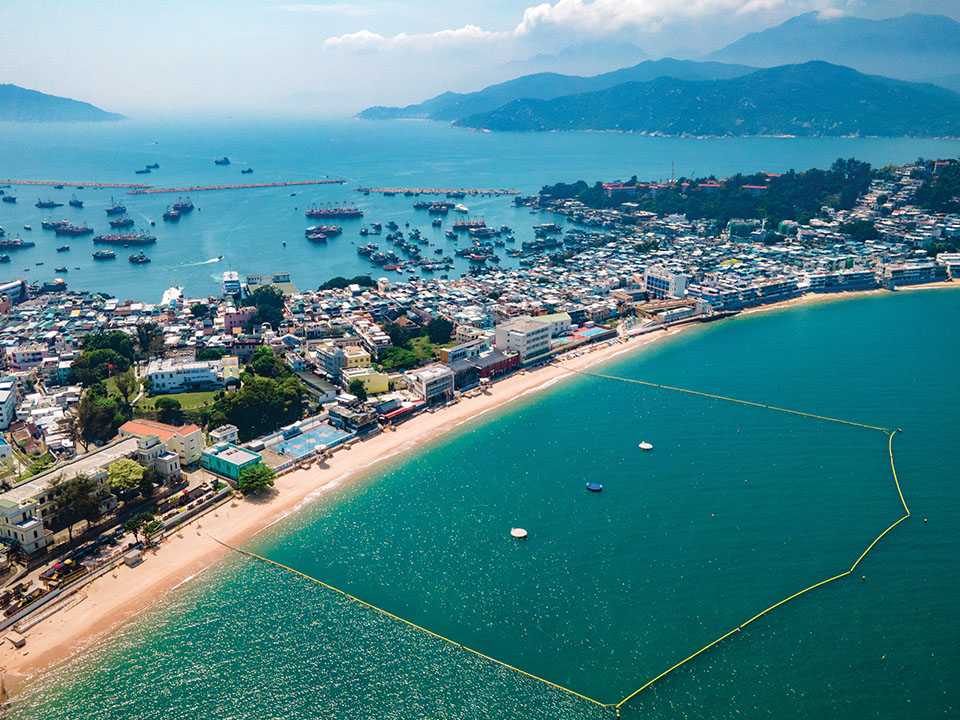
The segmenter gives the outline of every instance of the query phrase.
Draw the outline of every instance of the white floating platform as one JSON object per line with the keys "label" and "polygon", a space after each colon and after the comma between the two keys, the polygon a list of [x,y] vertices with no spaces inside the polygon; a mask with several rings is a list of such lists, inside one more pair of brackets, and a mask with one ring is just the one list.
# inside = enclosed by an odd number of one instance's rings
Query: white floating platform
{"label": "white floating platform", "polygon": [[510,532],[512,537],[518,539],[522,539],[526,538],[528,534],[526,530],[521,528],[512,528]]}
{"label": "white floating platform", "polygon": [[639,443],[638,447],[642,450],[647,451],[649,451],[653,449],[653,445],[651,443],[647,442],[643,442]]}

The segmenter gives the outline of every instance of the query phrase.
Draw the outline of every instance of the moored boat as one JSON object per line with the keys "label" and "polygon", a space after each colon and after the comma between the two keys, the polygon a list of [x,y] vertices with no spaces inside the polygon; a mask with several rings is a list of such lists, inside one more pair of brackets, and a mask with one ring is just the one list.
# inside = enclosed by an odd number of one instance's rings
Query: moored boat
{"label": "moored boat", "polygon": [[221,158],[214,160],[215,165],[224,166],[230,165],[232,163],[226,155]]}
{"label": "moored boat", "polygon": [[40,200],[34,205],[38,208],[45,209],[60,207],[64,206],[62,203],[58,203],[48,198],[47,201]]}
{"label": "moored boat", "polygon": [[70,250],[70,246],[68,245],[60,245],[62,246],[57,247],[56,252],[65,252]]}
{"label": "moored boat", "polygon": [[126,213],[126,207],[119,203],[111,201],[114,203],[108,208],[106,210],[106,214],[109,216],[114,216],[121,215]]}
{"label": "moored boat", "polygon": [[78,200],[74,195],[69,202],[68,201],[69,206],[76,208],[83,208],[83,201]]}
{"label": "moored boat", "polygon": [[101,260],[116,259],[116,253],[112,251],[108,250],[100,250],[93,253],[93,258],[96,260]]}
{"label": "moored boat", "polygon": [[129,256],[128,257],[129,262],[135,264],[145,264],[151,262],[150,258],[145,255],[142,250],[137,253]]}
{"label": "moored boat", "polygon": [[130,227],[135,224],[133,219],[129,217],[125,217],[109,221],[111,228],[121,228]]}

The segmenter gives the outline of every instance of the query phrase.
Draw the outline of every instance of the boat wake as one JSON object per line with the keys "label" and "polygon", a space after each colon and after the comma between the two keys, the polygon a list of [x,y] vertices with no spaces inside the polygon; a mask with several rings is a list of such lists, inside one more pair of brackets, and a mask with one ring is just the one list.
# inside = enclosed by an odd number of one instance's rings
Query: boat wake
{"label": "boat wake", "polygon": [[200,266],[220,262],[223,258],[223,256],[220,256],[212,258],[206,260],[192,263],[186,263],[181,265],[181,267]]}

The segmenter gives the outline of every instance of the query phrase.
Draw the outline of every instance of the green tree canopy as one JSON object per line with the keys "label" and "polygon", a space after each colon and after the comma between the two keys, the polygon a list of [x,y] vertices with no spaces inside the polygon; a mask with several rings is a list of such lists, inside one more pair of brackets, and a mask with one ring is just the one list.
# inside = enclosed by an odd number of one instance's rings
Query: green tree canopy
{"label": "green tree canopy", "polygon": [[112,349],[105,348],[82,351],[72,362],[68,376],[68,382],[88,387],[93,384],[107,379],[113,374],[121,373],[129,369],[131,363],[129,359]]}
{"label": "green tree canopy", "polygon": [[113,351],[126,358],[129,364],[134,358],[134,343],[132,338],[124,332],[120,330],[111,330],[106,332],[94,333],[86,335],[83,339],[83,350],[90,351],[108,349]]}
{"label": "green tree canopy", "polygon": [[382,368],[387,371],[395,371],[414,367],[420,362],[416,352],[404,348],[396,347],[390,347],[383,350],[380,355],[379,362]]}
{"label": "green tree canopy", "polygon": [[123,399],[124,404],[128,403],[130,399],[136,392],[138,386],[138,382],[132,369],[129,369],[120,373],[114,375],[114,384]]}
{"label": "green tree canopy", "polygon": [[195,359],[199,361],[219,360],[228,353],[225,348],[211,347],[204,347],[197,350],[195,354]]}
{"label": "green tree canopy", "polygon": [[71,540],[73,525],[83,520],[90,522],[100,516],[101,503],[100,492],[95,482],[85,475],[78,475],[67,481],[57,478],[53,480],[51,484],[54,488],[54,513],[57,520],[66,526]]}
{"label": "green tree canopy", "polygon": [[321,291],[332,289],[343,289],[352,284],[359,285],[363,287],[375,287],[376,283],[370,276],[364,275],[360,275],[351,278],[347,278],[340,276],[333,277],[319,286],[318,290]]}
{"label": "green tree canopy", "polygon": [[160,421],[170,424],[178,424],[182,417],[181,404],[179,400],[170,396],[163,396],[156,399],[155,405],[160,414]]}
{"label": "green tree canopy", "polygon": [[88,390],[82,397],[77,407],[76,416],[76,422],[77,430],[85,445],[105,442],[115,436],[118,428],[126,419],[120,409],[116,398],[107,397]]}
{"label": "green tree canopy", "polygon": [[139,533],[154,521],[154,515],[149,512],[140,512],[125,520],[122,526],[123,530],[134,535],[135,539],[139,542]]}
{"label": "green tree canopy", "polygon": [[362,401],[366,400],[368,396],[365,384],[362,379],[356,378],[358,379],[351,380],[348,386],[348,392]]}
{"label": "green tree canopy", "polygon": [[277,358],[272,348],[268,346],[262,345],[256,349],[252,357],[250,364],[255,374],[261,377],[273,378],[286,376],[290,373],[283,361]]}
{"label": "green tree canopy", "polygon": [[452,322],[447,319],[442,317],[431,319],[427,326],[427,332],[430,342],[436,344],[443,344],[449,342],[453,334],[454,326]]}
{"label": "green tree canopy", "polygon": [[258,494],[263,492],[268,488],[273,486],[275,481],[275,472],[269,467],[262,462],[246,467],[241,470],[238,482],[238,486],[241,491],[246,494]]}
{"label": "green tree canopy", "polygon": [[268,322],[275,331],[283,320],[284,297],[282,291],[272,285],[265,285],[255,289],[249,296],[243,299],[242,304],[246,306],[252,306],[256,308],[256,312],[251,319],[251,325],[255,326]]}
{"label": "green tree canopy", "polygon": [[234,393],[226,393],[201,412],[202,421],[211,429],[224,424],[233,424],[238,428],[241,441],[246,441],[301,419],[306,391],[300,379],[295,374],[282,378],[266,378],[248,375],[240,389]]}
{"label": "green tree canopy", "polygon": [[207,304],[198,302],[191,305],[190,309],[191,313],[195,318],[202,319],[207,317],[211,312],[211,308]]}
{"label": "green tree canopy", "polygon": [[159,328],[155,323],[149,322],[136,325],[137,344],[140,351],[143,355],[149,355],[153,340],[161,335]]}
{"label": "green tree canopy", "polygon": [[117,492],[122,494],[127,493],[140,486],[144,473],[144,467],[138,463],[130,459],[124,458],[120,458],[109,465],[107,473],[107,483]]}

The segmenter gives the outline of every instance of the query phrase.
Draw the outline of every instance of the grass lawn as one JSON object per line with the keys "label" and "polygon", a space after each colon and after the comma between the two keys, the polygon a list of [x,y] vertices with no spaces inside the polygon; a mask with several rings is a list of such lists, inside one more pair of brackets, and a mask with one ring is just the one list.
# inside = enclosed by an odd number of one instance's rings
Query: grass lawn
{"label": "grass lawn", "polygon": [[165,395],[157,395],[142,398],[137,404],[137,408],[144,409],[148,407],[153,409],[157,400],[161,397],[168,397],[173,398],[179,401],[182,409],[186,410],[199,408],[205,405],[213,405],[215,390],[206,392],[180,393]]}
{"label": "grass lawn", "polygon": [[410,341],[411,350],[416,353],[418,357],[421,361],[431,359],[437,352],[438,346],[430,342],[428,336],[424,336],[413,337]]}

